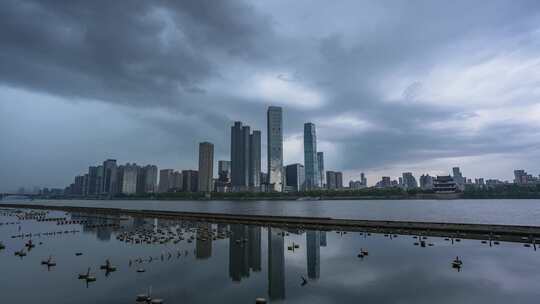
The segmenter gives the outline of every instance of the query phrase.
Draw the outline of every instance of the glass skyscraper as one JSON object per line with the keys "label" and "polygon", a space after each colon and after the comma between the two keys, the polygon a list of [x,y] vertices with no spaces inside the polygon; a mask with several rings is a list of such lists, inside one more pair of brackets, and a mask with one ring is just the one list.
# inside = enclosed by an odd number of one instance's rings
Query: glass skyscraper
{"label": "glass skyscraper", "polygon": [[322,152],[317,152],[318,167],[319,179],[319,186],[322,188],[324,188],[325,182],[324,163],[324,153]]}
{"label": "glass skyscraper", "polygon": [[319,167],[317,155],[317,145],[316,135],[315,124],[311,123],[304,123],[304,155],[305,177],[305,182],[306,190],[310,190],[319,188],[320,184]]}
{"label": "glass skyscraper", "polygon": [[273,186],[273,190],[281,192],[282,190],[283,176],[283,130],[282,107],[270,106],[267,112],[267,147],[268,151],[267,155],[268,163],[268,183]]}
{"label": "glass skyscraper", "polygon": [[249,183],[249,173],[250,151],[249,147],[250,135],[250,126],[242,126],[242,122],[237,121],[231,128],[231,182],[234,191],[246,191]]}

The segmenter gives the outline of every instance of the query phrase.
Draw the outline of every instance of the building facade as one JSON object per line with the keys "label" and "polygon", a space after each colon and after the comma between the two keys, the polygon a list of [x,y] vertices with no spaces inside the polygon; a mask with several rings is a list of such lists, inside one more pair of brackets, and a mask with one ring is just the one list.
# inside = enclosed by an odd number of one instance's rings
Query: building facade
{"label": "building facade", "polygon": [[318,174],[319,172],[319,185],[321,188],[325,188],[326,181],[325,177],[324,160],[324,153],[322,152],[317,152]]}
{"label": "building facade", "polygon": [[249,144],[250,148],[249,159],[249,186],[252,191],[257,191],[260,189],[261,157],[261,131],[255,129],[250,136]]}
{"label": "building facade", "polygon": [[315,125],[312,123],[304,123],[304,156],[305,176],[305,180],[306,190],[311,190],[318,189],[320,185],[320,178],[318,169],[317,146]]}
{"label": "building facade", "polygon": [[285,167],[285,176],[286,186],[292,189],[297,192],[303,191],[305,183],[305,170],[303,165],[299,164],[292,164]]}
{"label": "building facade", "polygon": [[249,147],[250,131],[250,126],[242,126],[242,122],[237,121],[231,128],[231,184],[234,191],[246,191],[249,185],[249,155],[250,151]]}
{"label": "building facade", "polygon": [[418,184],[415,178],[411,172],[404,172],[402,175],[402,185],[404,189],[414,189],[418,187]]}
{"label": "building facade", "polygon": [[267,157],[268,179],[268,183],[273,189],[275,191],[282,192],[283,174],[283,130],[282,107],[270,106],[267,111]]}
{"label": "building facade", "polygon": [[115,159],[109,159],[103,162],[103,180],[102,193],[109,195],[114,195],[118,192],[117,171],[117,164]]}
{"label": "building facade", "polygon": [[183,191],[188,192],[197,192],[199,188],[198,187],[198,171],[194,170],[183,170],[182,173]]}
{"label": "building facade", "polygon": [[118,167],[118,178],[119,192],[128,195],[135,194],[137,189],[137,179],[139,168],[135,163],[131,164],[127,162],[126,164]]}
{"label": "building facade", "polygon": [[159,179],[158,192],[162,193],[166,193],[167,192],[172,188],[173,182],[173,174],[174,170],[172,169],[162,169],[161,171],[160,169]]}
{"label": "building facade", "polygon": [[213,192],[213,173],[214,151],[214,144],[207,142],[203,142],[199,144],[199,159],[198,182],[198,192]]}

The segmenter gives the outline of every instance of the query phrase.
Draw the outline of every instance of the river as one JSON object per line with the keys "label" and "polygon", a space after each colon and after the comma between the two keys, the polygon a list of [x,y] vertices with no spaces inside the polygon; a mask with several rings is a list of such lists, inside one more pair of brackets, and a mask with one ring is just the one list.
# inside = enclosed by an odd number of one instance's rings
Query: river
{"label": "river", "polygon": [[5,200],[0,203],[15,203],[76,206],[180,211],[265,215],[320,217],[328,217],[345,219],[423,221],[481,224],[495,224],[540,226],[540,199],[461,199],[459,200],[325,200],[303,201],[188,201],[125,200]]}

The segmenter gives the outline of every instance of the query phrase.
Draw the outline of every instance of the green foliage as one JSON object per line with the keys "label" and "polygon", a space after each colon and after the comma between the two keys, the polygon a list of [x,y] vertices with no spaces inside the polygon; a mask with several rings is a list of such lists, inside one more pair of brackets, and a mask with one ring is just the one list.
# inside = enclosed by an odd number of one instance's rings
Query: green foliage
{"label": "green foliage", "polygon": [[512,184],[506,184],[504,185],[500,185],[489,187],[481,187],[468,186],[465,190],[464,194],[464,198],[540,198],[540,185],[525,185],[527,186]]}

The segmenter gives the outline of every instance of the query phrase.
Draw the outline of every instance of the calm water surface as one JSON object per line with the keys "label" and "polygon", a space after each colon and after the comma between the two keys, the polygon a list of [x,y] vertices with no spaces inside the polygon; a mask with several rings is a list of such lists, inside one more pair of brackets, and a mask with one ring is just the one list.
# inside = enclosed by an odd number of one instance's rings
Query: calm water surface
{"label": "calm water surface", "polygon": [[[0,239],[7,248],[0,251],[2,303],[135,303],[135,296],[152,288],[152,296],[165,299],[165,303],[254,303],[255,298],[264,297],[272,302],[303,303],[537,303],[540,296],[540,252],[516,243],[506,243],[490,246],[477,240],[464,240],[452,243],[441,238],[431,237],[425,241],[434,245],[423,247],[413,245],[419,240],[405,235],[362,234],[358,232],[308,231],[292,231],[267,227],[156,220],[151,218],[127,217],[123,218],[51,211],[44,217],[71,220],[86,220],[86,224],[57,225],[57,221],[39,222],[34,219],[20,219],[11,211],[0,210]],[[137,244],[134,240],[144,232],[151,237],[169,236],[171,240],[163,243]],[[23,258],[14,255],[30,238],[37,245]],[[108,258],[119,270],[108,275],[98,268]],[[97,280],[88,284],[77,278],[78,274],[86,272],[88,266]],[[464,263],[459,272],[450,266],[454,256],[460,256]],[[49,269],[40,262],[51,255],[58,265]],[[363,258],[356,257],[362,248],[370,253]],[[122,236],[130,237],[134,241],[122,240]],[[146,269],[145,273],[136,273],[139,268]],[[11,238],[22,234],[31,236]],[[44,232],[57,232],[46,236]]]}
{"label": "calm water surface", "polygon": [[[166,201],[144,200],[137,201],[117,200],[45,200],[23,201],[26,203],[79,206],[164,210],[242,214],[328,217],[349,219],[398,220],[497,224],[524,225],[540,226],[540,200],[499,200],[355,200],[307,201]],[[0,207],[2,202],[18,202],[16,201],[0,201]]]}

